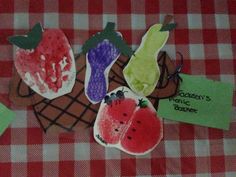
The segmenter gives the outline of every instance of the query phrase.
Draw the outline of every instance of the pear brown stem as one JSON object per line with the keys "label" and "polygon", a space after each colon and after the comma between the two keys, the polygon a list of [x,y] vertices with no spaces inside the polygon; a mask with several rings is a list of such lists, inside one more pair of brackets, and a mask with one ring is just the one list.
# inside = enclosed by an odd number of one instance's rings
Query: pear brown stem
{"label": "pear brown stem", "polygon": [[167,25],[168,24],[172,21],[173,17],[172,15],[166,15],[164,18],[163,26]]}

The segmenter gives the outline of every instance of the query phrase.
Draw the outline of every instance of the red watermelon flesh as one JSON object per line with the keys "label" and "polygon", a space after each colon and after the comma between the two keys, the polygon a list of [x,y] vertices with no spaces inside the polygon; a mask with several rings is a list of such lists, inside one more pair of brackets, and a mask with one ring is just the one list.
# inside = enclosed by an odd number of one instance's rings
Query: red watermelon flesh
{"label": "red watermelon flesh", "polygon": [[[147,153],[151,151],[159,143],[162,138],[162,127],[161,120],[157,117],[156,112],[151,103],[145,98],[137,96],[131,95],[135,93],[132,93],[129,89],[125,87],[128,92],[124,99],[119,100],[114,100],[110,106],[102,102],[94,127],[94,136],[97,142],[104,146],[111,147],[115,147],[128,153],[134,155],[142,155]],[[148,104],[147,107],[142,108],[138,105],[140,98],[147,100]]]}
{"label": "red watermelon flesh", "polygon": [[162,138],[160,133],[161,127],[161,123],[158,118],[157,120],[156,113],[157,112],[154,112],[150,109],[146,107],[147,108],[142,108],[135,112],[132,118],[132,122],[125,133],[121,140],[121,146],[127,151],[135,153],[142,153],[149,150],[151,146],[152,147],[154,148],[155,146],[160,140]]}
{"label": "red watermelon flesh", "polygon": [[105,106],[100,115],[101,117],[100,122],[99,120],[98,126],[100,131],[100,135],[105,139],[107,143],[111,144],[115,144],[118,143],[120,138],[126,129],[126,127],[136,107],[136,103],[135,100],[131,99],[125,99],[125,100],[115,103],[110,106]]}

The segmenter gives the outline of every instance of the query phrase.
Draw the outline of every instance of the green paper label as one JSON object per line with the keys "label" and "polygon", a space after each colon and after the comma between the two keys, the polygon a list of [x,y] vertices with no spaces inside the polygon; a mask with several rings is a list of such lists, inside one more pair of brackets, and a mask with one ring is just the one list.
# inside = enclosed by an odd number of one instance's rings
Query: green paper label
{"label": "green paper label", "polygon": [[15,114],[14,112],[10,110],[2,104],[0,102],[0,135],[2,135],[2,134],[9,125],[14,119],[15,118]]}
{"label": "green paper label", "polygon": [[160,100],[159,105],[158,111],[158,115],[164,118],[172,120],[194,124],[199,125],[216,128],[228,130],[232,113],[233,86],[230,84],[220,82],[206,79],[202,77],[192,76],[184,74],[179,74],[183,81],[180,86],[177,96],[167,99]]}

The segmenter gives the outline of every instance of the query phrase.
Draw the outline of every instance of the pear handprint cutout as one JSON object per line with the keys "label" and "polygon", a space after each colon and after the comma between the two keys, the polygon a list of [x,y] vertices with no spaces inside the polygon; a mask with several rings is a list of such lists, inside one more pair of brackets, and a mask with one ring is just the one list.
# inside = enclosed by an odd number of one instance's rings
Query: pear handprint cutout
{"label": "pear handprint cutout", "polygon": [[164,25],[160,24],[156,24],[150,27],[149,29],[143,37],[141,43],[139,47],[131,58],[129,62],[123,71],[124,76],[130,88],[139,95],[146,96],[150,95],[154,90],[156,86],[160,76],[160,72],[159,67],[156,61],[159,52],[163,46],[164,46],[168,39],[170,30],[176,27],[175,22],[174,23]]}

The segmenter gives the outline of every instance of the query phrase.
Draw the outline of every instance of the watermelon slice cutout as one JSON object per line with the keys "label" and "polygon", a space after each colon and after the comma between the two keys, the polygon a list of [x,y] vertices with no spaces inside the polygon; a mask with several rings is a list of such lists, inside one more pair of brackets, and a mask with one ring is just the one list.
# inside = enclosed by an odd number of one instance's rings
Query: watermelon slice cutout
{"label": "watermelon slice cutout", "polygon": [[102,102],[100,106],[94,126],[94,137],[97,142],[102,145],[106,147],[114,147],[119,149],[129,154],[134,155],[144,155],[148,153],[154,149],[159,143],[163,137],[163,133],[162,120],[157,116],[156,111],[149,100],[145,97],[139,96],[132,92],[129,88],[125,87],[119,87],[106,95]]}

